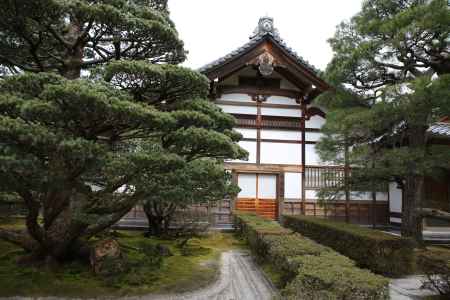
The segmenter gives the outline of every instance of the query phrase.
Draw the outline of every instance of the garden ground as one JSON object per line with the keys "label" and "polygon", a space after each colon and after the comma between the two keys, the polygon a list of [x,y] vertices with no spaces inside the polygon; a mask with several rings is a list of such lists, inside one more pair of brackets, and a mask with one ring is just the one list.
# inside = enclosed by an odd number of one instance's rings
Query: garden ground
{"label": "garden ground", "polygon": [[[186,250],[178,249],[176,240],[150,238],[144,238],[142,232],[124,231],[117,231],[118,242],[125,248],[125,253],[131,265],[131,270],[125,274],[104,278],[94,275],[88,266],[81,262],[73,262],[54,269],[18,266],[16,260],[24,254],[22,250],[8,243],[0,241],[0,297],[22,296],[35,297],[44,297],[48,296],[61,297],[78,297],[82,298],[102,296],[119,296],[172,293],[180,293],[200,289],[211,284],[217,280],[219,274],[221,253],[231,250],[242,249],[246,246],[231,234],[212,233],[205,237],[191,240]],[[136,250],[158,244],[167,246],[173,255],[159,261],[151,259],[143,253]],[[22,225],[3,222],[2,226],[14,227]]]}

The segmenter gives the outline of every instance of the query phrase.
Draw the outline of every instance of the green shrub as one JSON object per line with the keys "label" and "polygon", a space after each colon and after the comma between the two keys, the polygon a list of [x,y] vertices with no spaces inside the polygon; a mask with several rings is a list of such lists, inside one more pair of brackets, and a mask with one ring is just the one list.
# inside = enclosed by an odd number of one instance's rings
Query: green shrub
{"label": "green shrub", "polygon": [[283,216],[285,226],[295,231],[320,243],[330,247],[356,261],[359,266],[370,269],[374,272],[391,276],[398,276],[411,274],[414,270],[415,262],[414,250],[415,244],[411,239],[394,236],[380,231],[361,227],[356,225],[316,218],[303,216]]}
{"label": "green shrub", "polygon": [[347,259],[342,259],[342,256],[328,253],[319,256],[309,255],[303,256],[296,258],[298,266],[299,273],[287,286],[284,290],[284,294],[287,299],[380,299],[389,299],[388,290],[384,287],[388,284],[387,280],[379,276],[374,275],[369,271],[356,268],[351,260]]}
{"label": "green shrub", "polygon": [[369,271],[357,268],[354,261],[336,252],[330,248],[319,244],[301,235],[282,228],[278,223],[247,213],[235,213],[235,223],[238,231],[246,238],[251,249],[258,257],[268,263],[279,272],[284,284],[282,292],[283,297],[289,299],[388,299],[388,281],[383,277],[373,274]]}

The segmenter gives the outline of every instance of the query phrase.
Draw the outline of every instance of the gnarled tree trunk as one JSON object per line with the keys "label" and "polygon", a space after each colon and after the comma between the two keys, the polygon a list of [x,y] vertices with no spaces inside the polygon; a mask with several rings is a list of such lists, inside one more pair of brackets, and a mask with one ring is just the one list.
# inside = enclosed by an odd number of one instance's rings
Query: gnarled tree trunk
{"label": "gnarled tree trunk", "polygon": [[143,209],[146,216],[148,220],[148,234],[154,236],[161,236],[169,234],[170,223],[175,212],[177,207],[173,203],[167,204],[155,201],[149,200],[144,202]]}

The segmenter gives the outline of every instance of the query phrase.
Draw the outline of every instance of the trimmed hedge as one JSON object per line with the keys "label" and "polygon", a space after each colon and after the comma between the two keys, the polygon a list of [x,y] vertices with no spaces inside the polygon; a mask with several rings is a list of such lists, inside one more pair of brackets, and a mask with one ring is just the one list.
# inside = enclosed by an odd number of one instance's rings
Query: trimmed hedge
{"label": "trimmed hedge", "polygon": [[355,262],[329,248],[282,227],[276,222],[248,213],[236,212],[235,217],[235,225],[239,233],[246,238],[251,249],[260,261],[268,262],[280,273],[285,284],[281,294],[287,299],[375,299],[388,299],[388,280],[367,270],[362,270],[355,266]]}
{"label": "trimmed hedge", "polygon": [[283,220],[284,226],[331,248],[356,261],[359,266],[369,269],[374,272],[390,276],[398,276],[412,274],[415,268],[415,259],[414,250],[415,244],[412,239],[399,237],[379,231],[350,224],[312,217],[302,216],[283,216]]}

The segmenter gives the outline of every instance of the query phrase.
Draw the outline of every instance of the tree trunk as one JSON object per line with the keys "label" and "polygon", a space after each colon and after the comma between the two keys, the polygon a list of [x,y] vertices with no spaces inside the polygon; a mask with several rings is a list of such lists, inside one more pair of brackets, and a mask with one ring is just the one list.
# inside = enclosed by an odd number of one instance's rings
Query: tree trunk
{"label": "tree trunk", "polygon": [[78,40],[82,34],[82,24],[80,24],[78,20],[72,19],[67,32],[65,38],[68,42],[64,60],[64,65],[62,70],[60,70],[62,76],[66,77],[68,79],[76,79],[80,78],[81,74],[81,70],[83,61],[84,47],[83,43]]}
{"label": "tree trunk", "polygon": [[377,209],[376,204],[377,198],[377,194],[375,190],[373,190],[371,194],[372,198],[372,227],[375,228],[376,228],[377,218]]}
{"label": "tree trunk", "polygon": [[401,228],[402,236],[414,238],[418,243],[422,243],[423,239],[422,234],[423,227],[422,222],[422,217],[418,211],[422,204],[421,201],[424,191],[424,177],[416,175],[411,175],[406,177],[404,188],[404,198],[402,210],[402,224]]}

